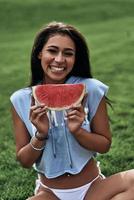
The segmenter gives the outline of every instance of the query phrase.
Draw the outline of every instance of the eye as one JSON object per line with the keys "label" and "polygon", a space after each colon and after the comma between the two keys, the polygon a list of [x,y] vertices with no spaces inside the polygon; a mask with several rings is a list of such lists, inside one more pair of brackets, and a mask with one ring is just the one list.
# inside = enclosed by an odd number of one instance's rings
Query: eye
{"label": "eye", "polygon": [[64,55],[68,57],[74,56],[75,54],[75,53],[71,51],[68,51],[64,52]]}
{"label": "eye", "polygon": [[56,54],[57,52],[57,50],[55,49],[48,49],[46,50],[52,54]]}

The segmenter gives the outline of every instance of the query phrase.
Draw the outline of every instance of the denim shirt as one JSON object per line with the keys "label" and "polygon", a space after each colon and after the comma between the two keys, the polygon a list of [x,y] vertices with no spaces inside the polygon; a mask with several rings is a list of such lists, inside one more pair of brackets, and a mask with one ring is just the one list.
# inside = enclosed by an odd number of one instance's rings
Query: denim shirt
{"label": "denim shirt", "polygon": [[[48,114],[50,125],[48,134],[49,138],[47,141],[41,157],[39,158],[33,166],[37,172],[44,174],[48,178],[54,178],[66,173],[76,174],[80,172],[86,164],[92,157],[96,156],[96,152],[91,151],[81,146],[75,137],[69,131],[65,117],[65,110],[63,111],[49,111]],[[91,78],[83,78],[71,76],[65,83],[70,84],[84,83],[86,87],[87,97],[84,109],[86,113],[85,119],[81,127],[89,131],[84,134],[92,134],[90,127],[91,122],[96,112],[100,102],[103,96],[107,94],[108,86],[107,86],[98,80]],[[10,99],[16,111],[24,123],[31,137],[34,136],[36,129],[29,119],[29,114],[31,102],[31,88],[24,88],[15,92],[11,95]],[[18,134],[22,134],[19,131]]]}

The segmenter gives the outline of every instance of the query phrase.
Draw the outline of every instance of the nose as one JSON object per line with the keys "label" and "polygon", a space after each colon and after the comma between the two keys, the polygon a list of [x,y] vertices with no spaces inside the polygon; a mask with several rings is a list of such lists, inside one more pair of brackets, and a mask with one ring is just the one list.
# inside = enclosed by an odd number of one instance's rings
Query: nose
{"label": "nose", "polygon": [[55,62],[60,63],[64,62],[65,60],[65,59],[62,53],[60,51],[55,57]]}

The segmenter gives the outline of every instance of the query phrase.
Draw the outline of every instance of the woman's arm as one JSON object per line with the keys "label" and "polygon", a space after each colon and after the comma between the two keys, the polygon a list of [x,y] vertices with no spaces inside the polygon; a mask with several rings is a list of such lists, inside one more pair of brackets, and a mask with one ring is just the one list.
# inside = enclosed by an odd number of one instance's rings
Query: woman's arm
{"label": "woman's arm", "polygon": [[[16,155],[17,159],[21,164],[23,167],[30,168],[41,155],[42,153],[42,151],[38,151],[32,148],[32,147],[30,143],[30,136],[27,129],[25,125],[17,113],[13,106],[14,105],[11,105],[11,109],[13,121],[14,132],[16,147]],[[32,141],[32,143],[36,148],[40,148],[44,146],[45,144],[45,139],[44,141],[40,141],[34,137]]]}
{"label": "woman's arm", "polygon": [[[89,135],[88,131],[80,127],[74,131],[71,131],[72,133],[80,144],[87,149],[89,149],[89,150],[101,153],[104,153],[108,151],[111,145],[111,134],[109,125],[109,121],[108,117],[106,104],[105,97],[103,97],[100,103],[96,113],[92,120],[91,125],[91,129],[92,131]],[[80,118],[82,121],[84,110],[83,112],[81,108],[79,109],[77,109],[77,111],[75,114],[70,112],[70,113],[68,116],[69,124],[71,121],[71,123],[79,120],[80,122]],[[77,114],[77,118],[76,116]],[[79,115],[79,119],[78,117]],[[80,117],[81,115],[81,118]],[[71,125],[72,127],[72,124]]]}

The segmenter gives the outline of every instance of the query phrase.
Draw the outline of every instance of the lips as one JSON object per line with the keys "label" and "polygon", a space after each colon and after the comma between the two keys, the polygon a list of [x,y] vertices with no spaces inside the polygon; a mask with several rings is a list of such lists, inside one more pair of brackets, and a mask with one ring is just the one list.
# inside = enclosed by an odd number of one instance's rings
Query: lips
{"label": "lips", "polygon": [[65,69],[65,67],[60,67],[54,66],[50,66],[52,72],[63,72]]}

